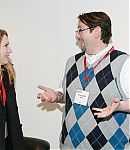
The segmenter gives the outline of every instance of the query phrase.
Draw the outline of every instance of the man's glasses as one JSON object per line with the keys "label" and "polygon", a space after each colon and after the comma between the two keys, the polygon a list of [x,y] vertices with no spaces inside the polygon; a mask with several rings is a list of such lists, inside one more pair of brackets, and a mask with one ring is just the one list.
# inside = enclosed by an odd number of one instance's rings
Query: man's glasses
{"label": "man's glasses", "polygon": [[86,30],[87,30],[91,28],[87,28],[85,29],[80,29],[74,32],[79,33],[80,33]]}

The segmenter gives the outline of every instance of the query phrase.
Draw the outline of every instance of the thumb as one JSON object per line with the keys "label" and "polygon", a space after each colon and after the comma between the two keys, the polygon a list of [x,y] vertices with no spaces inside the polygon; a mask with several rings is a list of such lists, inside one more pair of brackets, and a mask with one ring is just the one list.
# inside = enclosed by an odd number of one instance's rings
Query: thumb
{"label": "thumb", "polygon": [[120,99],[119,98],[115,98],[113,102],[115,103],[119,103],[120,101]]}

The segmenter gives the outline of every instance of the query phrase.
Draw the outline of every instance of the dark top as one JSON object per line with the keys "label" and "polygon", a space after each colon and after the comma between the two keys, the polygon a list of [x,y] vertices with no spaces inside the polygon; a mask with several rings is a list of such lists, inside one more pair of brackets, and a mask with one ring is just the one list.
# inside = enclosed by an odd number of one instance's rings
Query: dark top
{"label": "dark top", "polygon": [[[9,78],[8,73],[6,69],[4,69],[3,74],[3,81],[6,93],[6,105],[4,106],[2,102],[2,98],[0,96],[0,150],[25,150],[24,145],[22,129],[22,124],[21,126],[19,117],[17,104],[16,99],[16,94],[15,92],[14,83],[12,84],[9,83]],[[7,126],[8,134],[7,138],[5,140],[5,122],[7,122]]]}

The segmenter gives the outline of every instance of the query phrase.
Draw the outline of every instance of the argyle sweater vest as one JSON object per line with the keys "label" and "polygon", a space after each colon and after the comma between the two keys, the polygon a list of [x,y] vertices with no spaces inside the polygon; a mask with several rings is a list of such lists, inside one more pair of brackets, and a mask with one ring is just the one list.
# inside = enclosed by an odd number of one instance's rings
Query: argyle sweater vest
{"label": "argyle sweater vest", "polygon": [[[120,85],[120,72],[125,61],[129,57],[126,53],[119,51],[115,50],[106,58],[92,71],[91,75],[87,84],[85,86],[84,78],[85,80],[84,65],[83,61],[85,56],[84,52],[75,55],[69,58],[66,65],[65,76],[63,82],[63,88],[66,100],[65,111],[64,109],[62,124],[63,124],[60,139],[61,149],[70,149],[101,150],[99,149],[106,150],[110,149],[123,150],[126,144],[128,144],[129,140],[129,113],[116,112],[111,116],[102,119],[96,118],[93,113],[92,107],[103,108],[111,104],[112,100],[117,97],[124,101],[127,99]],[[83,90],[84,85],[89,94],[88,102],[86,106],[74,103],[75,95],[77,89]],[[93,67],[97,64],[99,60],[97,60],[93,65],[87,64],[87,75],[91,71]]]}

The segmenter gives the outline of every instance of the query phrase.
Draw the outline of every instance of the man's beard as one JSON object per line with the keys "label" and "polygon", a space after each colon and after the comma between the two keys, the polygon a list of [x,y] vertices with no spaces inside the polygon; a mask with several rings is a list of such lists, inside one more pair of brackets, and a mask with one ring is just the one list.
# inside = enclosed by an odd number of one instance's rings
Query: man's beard
{"label": "man's beard", "polygon": [[76,39],[76,44],[81,50],[81,51],[85,52],[86,50],[84,42],[77,38]]}

